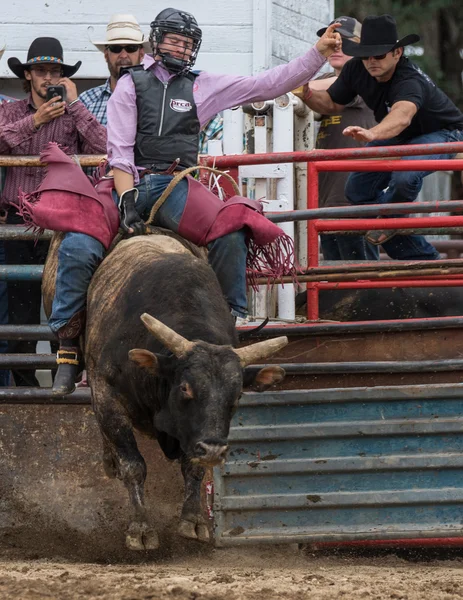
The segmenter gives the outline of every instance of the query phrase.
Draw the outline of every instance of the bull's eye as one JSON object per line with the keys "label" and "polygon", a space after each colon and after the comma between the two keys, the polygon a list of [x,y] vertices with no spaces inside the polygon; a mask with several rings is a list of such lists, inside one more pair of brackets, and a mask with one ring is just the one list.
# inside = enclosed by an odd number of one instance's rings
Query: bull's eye
{"label": "bull's eye", "polygon": [[189,383],[185,382],[182,382],[179,387],[180,387],[180,391],[186,400],[187,399],[192,399],[193,397],[193,391]]}

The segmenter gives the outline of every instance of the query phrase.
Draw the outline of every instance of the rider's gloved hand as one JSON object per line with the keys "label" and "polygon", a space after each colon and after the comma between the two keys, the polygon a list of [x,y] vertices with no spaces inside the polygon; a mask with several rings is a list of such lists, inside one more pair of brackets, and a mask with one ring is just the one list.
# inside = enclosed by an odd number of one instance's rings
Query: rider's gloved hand
{"label": "rider's gloved hand", "polygon": [[138,213],[135,207],[139,192],[135,187],[126,191],[121,194],[119,204],[121,211],[121,228],[130,235],[140,235],[145,234],[145,224]]}

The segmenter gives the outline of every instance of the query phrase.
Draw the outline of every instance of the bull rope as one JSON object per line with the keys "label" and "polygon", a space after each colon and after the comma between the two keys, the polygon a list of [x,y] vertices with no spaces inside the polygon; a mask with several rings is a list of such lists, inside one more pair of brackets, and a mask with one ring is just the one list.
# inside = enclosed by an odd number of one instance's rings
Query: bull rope
{"label": "bull rope", "polygon": [[160,197],[153,206],[148,219],[145,223],[145,225],[152,225],[155,217],[158,211],[180,181],[193,171],[198,170],[204,170],[216,174],[224,176],[232,185],[236,195],[240,195],[240,191],[238,186],[234,179],[227,173],[215,168],[197,165],[193,167],[188,168],[175,175]]}

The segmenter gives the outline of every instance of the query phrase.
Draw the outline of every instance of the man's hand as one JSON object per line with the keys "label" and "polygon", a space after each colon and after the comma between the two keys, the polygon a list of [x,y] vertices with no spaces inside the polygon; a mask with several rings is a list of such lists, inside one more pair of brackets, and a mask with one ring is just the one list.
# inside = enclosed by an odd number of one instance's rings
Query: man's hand
{"label": "man's hand", "polygon": [[78,98],[78,95],[77,88],[74,82],[68,78],[63,78],[59,80],[59,84],[64,86],[66,90],[66,97],[67,103],[71,103],[72,102]]}
{"label": "man's hand", "polygon": [[61,96],[56,96],[48,101],[41,105],[33,116],[34,124],[37,129],[41,126],[63,115],[65,111],[65,102],[62,102]]}
{"label": "man's hand", "polygon": [[145,234],[145,224],[137,212],[135,205],[139,192],[135,187],[122,193],[120,197],[119,204],[121,211],[121,228],[127,233],[131,235],[141,235]]}
{"label": "man's hand", "polygon": [[371,142],[377,139],[375,134],[370,130],[357,126],[348,126],[343,131],[343,135],[350,137],[357,141],[366,143]]}
{"label": "man's hand", "polygon": [[316,45],[316,47],[321,54],[327,58],[333,53],[342,49],[342,40],[340,34],[336,32],[337,28],[341,27],[341,23],[334,23],[328,27],[323,35],[319,40]]}

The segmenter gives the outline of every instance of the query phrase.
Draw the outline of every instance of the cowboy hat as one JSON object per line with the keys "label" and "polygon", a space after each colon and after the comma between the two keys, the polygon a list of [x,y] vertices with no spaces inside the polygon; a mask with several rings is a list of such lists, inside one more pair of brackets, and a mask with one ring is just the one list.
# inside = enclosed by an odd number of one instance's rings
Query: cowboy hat
{"label": "cowboy hat", "polygon": [[386,14],[379,16],[372,15],[365,18],[363,22],[361,33],[360,43],[356,43],[348,39],[344,39],[342,48],[345,55],[356,57],[362,57],[377,56],[385,54],[397,48],[412,44],[419,41],[420,37],[415,34],[408,35],[398,40],[397,28],[395,19],[391,16]]}
{"label": "cowboy hat", "polygon": [[63,59],[63,51],[61,43],[57,39],[49,37],[41,37],[35,39],[32,43],[29,49],[26,62],[22,63],[18,58],[14,57],[8,59],[8,66],[18,78],[24,79],[24,71],[32,66],[40,64],[58,64],[62,69],[64,77],[70,77],[75,74],[82,64],[80,60],[74,66],[64,64]]}
{"label": "cowboy hat", "polygon": [[[331,25],[337,23],[341,24],[341,27],[337,28],[336,31],[338,33],[344,38],[351,38],[356,37],[360,38],[362,26],[360,22],[356,19],[352,17],[346,16],[341,16],[328,23]],[[323,27],[317,31],[317,36],[320,37],[325,33],[327,27]]]}
{"label": "cowboy hat", "polygon": [[150,42],[146,40],[138,22],[134,16],[129,14],[116,14],[111,17],[106,29],[106,40],[102,41],[91,41],[100,51],[104,52],[107,46],[112,44],[116,45],[125,44],[123,45],[136,44],[143,46],[145,52],[151,52],[151,47]]}

